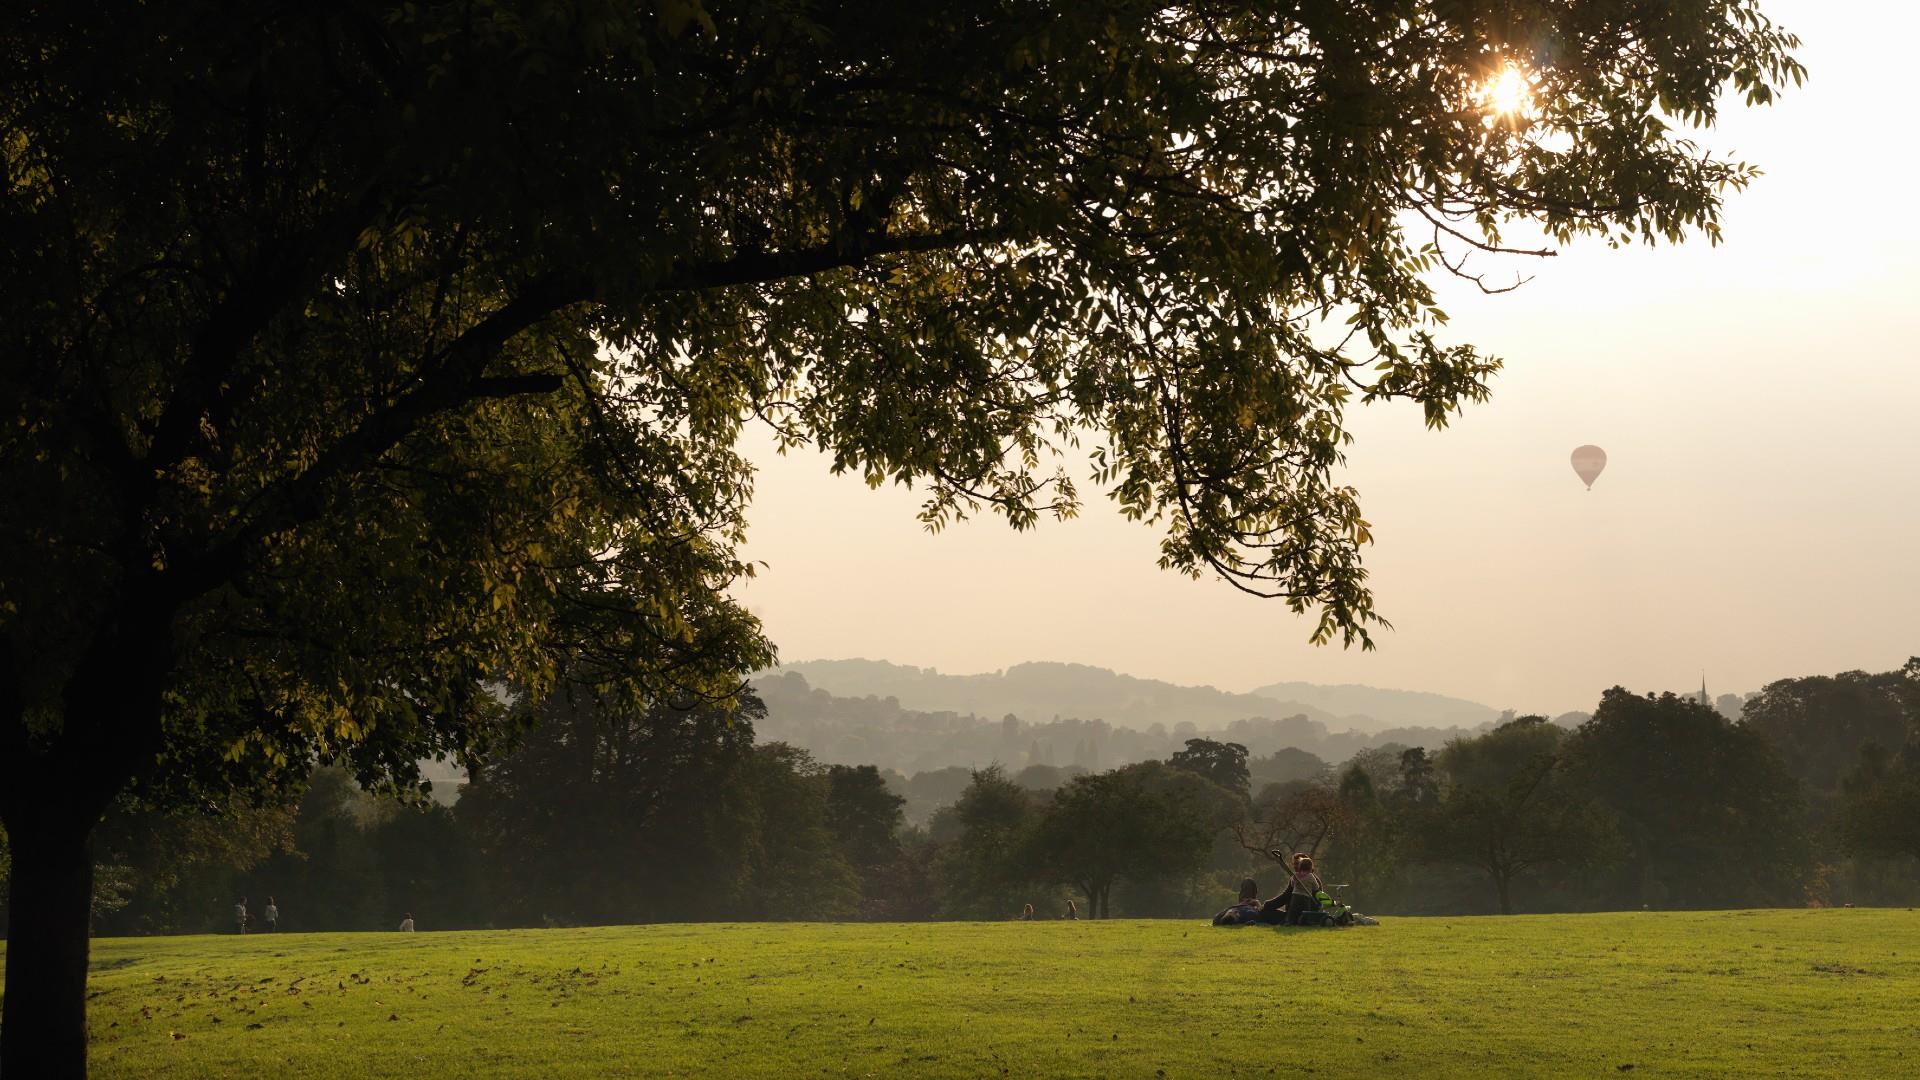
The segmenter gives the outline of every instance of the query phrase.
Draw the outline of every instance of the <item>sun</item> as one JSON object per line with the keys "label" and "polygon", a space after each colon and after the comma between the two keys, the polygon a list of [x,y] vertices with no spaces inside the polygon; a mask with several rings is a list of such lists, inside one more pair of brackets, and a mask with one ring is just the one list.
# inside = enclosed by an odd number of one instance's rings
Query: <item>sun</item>
{"label": "sun", "polygon": [[1514,116],[1526,113],[1531,103],[1531,88],[1525,75],[1516,65],[1508,64],[1488,80],[1480,91],[1484,106],[1492,113],[1504,116]]}

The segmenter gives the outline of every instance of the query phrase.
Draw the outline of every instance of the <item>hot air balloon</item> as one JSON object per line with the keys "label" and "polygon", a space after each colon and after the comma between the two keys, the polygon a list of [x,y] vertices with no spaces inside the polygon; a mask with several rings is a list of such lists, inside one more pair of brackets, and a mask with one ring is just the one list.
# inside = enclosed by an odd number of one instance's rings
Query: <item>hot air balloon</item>
{"label": "hot air balloon", "polygon": [[1588,491],[1604,469],[1608,459],[1604,450],[1594,445],[1583,445],[1573,450],[1571,457],[1571,463],[1577,475],[1586,484]]}

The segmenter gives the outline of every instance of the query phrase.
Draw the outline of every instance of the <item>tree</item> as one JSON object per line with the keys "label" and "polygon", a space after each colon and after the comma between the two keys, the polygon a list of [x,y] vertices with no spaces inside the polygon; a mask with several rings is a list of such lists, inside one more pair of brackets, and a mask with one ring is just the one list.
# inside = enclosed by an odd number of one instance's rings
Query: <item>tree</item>
{"label": "tree", "polygon": [[1911,733],[1920,729],[1920,664],[1917,657],[1902,670],[1872,675],[1862,671],[1775,681],[1743,704],[1742,723],[1770,740],[1793,773],[1808,786],[1823,820],[1838,797],[1842,781],[1860,763],[1862,750],[1871,743],[1891,749],[1903,746]]}
{"label": "tree", "polygon": [[880,879],[901,854],[898,834],[903,822],[905,799],[889,790],[878,769],[870,765],[859,766],[829,765],[827,772],[828,790],[826,823],[848,864],[864,879],[863,906],[876,911],[883,910],[886,899]]}
{"label": "tree", "polygon": [[849,918],[859,913],[860,878],[847,863],[828,824],[826,771],[805,752],[784,744],[770,742],[753,748],[742,793],[750,816],[747,835],[751,838],[745,870],[751,885],[738,912],[744,918],[780,920],[823,920]]}
{"label": "tree", "polygon": [[1316,853],[1316,864],[1322,874],[1354,887],[1370,911],[1385,910],[1398,892],[1407,867],[1399,837],[1402,826],[1376,792],[1370,773],[1353,763],[1342,773],[1335,792],[1334,825],[1323,848]]}
{"label": "tree", "polygon": [[971,781],[973,770],[962,766],[948,766],[942,768],[918,772],[912,775],[903,787],[908,800],[905,812],[909,819],[924,822],[934,811],[957,801]]}
{"label": "tree", "polygon": [[1434,805],[1439,799],[1438,783],[1435,777],[1435,765],[1423,747],[1410,747],[1400,754],[1401,769],[1398,796],[1403,803],[1416,807],[1426,807]]}
{"label": "tree", "polygon": [[932,836],[946,841],[937,867],[945,915],[978,918],[1003,918],[1021,909],[1027,888],[1039,878],[1025,860],[1026,837],[1037,812],[1034,795],[1007,777],[1003,769],[997,765],[973,772],[970,784],[952,806],[936,815]]}
{"label": "tree", "polygon": [[1618,687],[1606,691],[1592,717],[1567,739],[1563,749],[1570,782],[1610,811],[1627,846],[1623,874],[1607,899],[1617,903],[1699,908],[1805,903],[1813,880],[1814,857],[1805,822],[1803,789],[1766,738],[1743,724],[1730,723],[1709,705],[1670,693],[1640,697]]}
{"label": "tree", "polygon": [[1245,798],[1249,796],[1250,778],[1247,747],[1238,743],[1201,738],[1187,739],[1184,750],[1176,751],[1168,760],[1168,765],[1200,775],[1227,791],[1236,793]]}
{"label": "tree", "polygon": [[[1245,850],[1261,856],[1276,851],[1317,855],[1322,845],[1353,825],[1351,803],[1342,799],[1336,786],[1325,782],[1295,781],[1287,784],[1269,784],[1255,800],[1248,820],[1234,827],[1236,838]],[[1348,775],[1356,771],[1350,765]]]}
{"label": "tree", "polygon": [[760,840],[749,774],[754,722],[763,710],[749,689],[734,712],[715,707],[680,709],[665,704],[632,709],[579,691],[555,693],[538,706],[538,722],[512,751],[475,771],[460,801],[458,815],[479,850],[492,886],[496,916],[515,925],[600,924],[698,917],[744,905],[748,887],[748,850]]}
{"label": "tree", "polygon": [[1452,740],[1435,762],[1448,781],[1436,803],[1412,801],[1413,833],[1417,858],[1430,862],[1451,862],[1483,872],[1494,888],[1500,914],[1512,914],[1514,881],[1545,867],[1596,863],[1612,855],[1614,832],[1605,812],[1566,783],[1557,751],[1565,732],[1539,715],[1515,718],[1482,736]]}
{"label": "tree", "polygon": [[1288,783],[1298,781],[1321,781],[1329,776],[1328,764],[1314,753],[1293,747],[1284,747],[1265,757],[1249,758],[1249,787],[1256,792],[1272,784]]}
{"label": "tree", "polygon": [[1040,764],[1026,766],[1012,779],[1020,786],[1032,791],[1049,792],[1058,788],[1077,776],[1088,775],[1088,770],[1080,766],[1057,766],[1049,764]]}
{"label": "tree", "polygon": [[[1722,195],[1752,175],[1649,117],[1711,122],[1725,84],[1758,103],[1801,75],[1787,36],[1746,0],[1696,6],[1511,7],[1319,5],[1288,16],[1255,4],[947,4],[935,15],[901,4],[715,0],[660,8],[502,0],[264,8],[241,18],[205,0],[133,6],[85,1],[12,7],[0,20],[0,402],[0,819],[12,840],[9,984],[0,1069],[45,1077],[82,1074],[91,826],[125,792],[153,807],[296,789],[315,761],[345,761],[368,788],[408,788],[420,757],[479,758],[498,737],[497,681],[543,700],[584,653],[637,702],[715,696],[771,657],[754,621],[727,598],[750,474],[731,448],[745,416],[829,450],[834,469],[924,486],[930,526],[990,506],[1019,528],[1078,507],[1073,481],[1046,466],[1058,446],[1090,440],[1095,479],[1130,516],[1164,523],[1161,562],[1318,612],[1313,638],[1364,644],[1378,620],[1359,556],[1370,535],[1353,489],[1336,481],[1352,400],[1411,399],[1434,425],[1485,393],[1497,360],[1437,339],[1429,274],[1500,242],[1502,223],[1525,218],[1554,238],[1717,238]],[[1506,63],[1525,64],[1536,91],[1527,116],[1489,114],[1480,88]],[[1320,327],[1343,319],[1353,333],[1336,347]]]}
{"label": "tree", "polygon": [[1156,762],[1146,762],[1109,772],[1077,777],[1054,793],[1031,832],[1031,860],[1040,877],[1079,888],[1085,898],[1088,918],[1109,918],[1112,887],[1121,878],[1144,884],[1199,870],[1207,859],[1213,838],[1221,827],[1219,799],[1233,796],[1204,779]]}
{"label": "tree", "polygon": [[1920,857],[1920,740],[1909,743],[1897,754],[1871,743],[1862,754],[1860,765],[1845,779],[1839,817],[1840,833],[1849,850],[1866,855]]}
{"label": "tree", "polygon": [[100,933],[209,932],[230,930],[236,881],[252,868],[273,861],[295,843],[296,814],[284,807],[256,808],[235,800],[217,812],[113,813],[100,824],[95,837],[96,882],[113,875],[124,883],[123,903],[110,914],[96,904],[94,922]]}

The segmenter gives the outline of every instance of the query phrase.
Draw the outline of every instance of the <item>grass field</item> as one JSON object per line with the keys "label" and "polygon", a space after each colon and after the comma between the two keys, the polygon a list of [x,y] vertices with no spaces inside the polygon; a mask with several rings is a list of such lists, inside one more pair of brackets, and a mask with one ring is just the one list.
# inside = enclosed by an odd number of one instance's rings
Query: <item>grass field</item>
{"label": "grass field", "polygon": [[1907,910],[1827,910],[1388,920],[1379,928],[1342,930],[1214,929],[1200,922],[665,926],[556,931],[114,939],[95,942],[91,1010],[96,1077],[576,1077],[666,1075],[757,1076],[1474,1076],[1920,1076],[1920,916]]}

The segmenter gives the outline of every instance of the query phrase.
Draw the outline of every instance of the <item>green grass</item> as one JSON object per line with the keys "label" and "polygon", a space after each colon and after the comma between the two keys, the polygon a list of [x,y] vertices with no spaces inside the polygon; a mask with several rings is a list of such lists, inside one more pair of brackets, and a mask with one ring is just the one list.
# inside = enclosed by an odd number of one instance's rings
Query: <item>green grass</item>
{"label": "green grass", "polygon": [[1081,1076],[1531,1076],[1920,1075],[1920,916],[1904,910],[1828,910],[1389,920],[1380,928],[1343,930],[1214,929],[1201,922],[665,926],[553,931],[120,939],[95,942],[91,1008],[95,1077],[590,1077],[632,1075]]}

